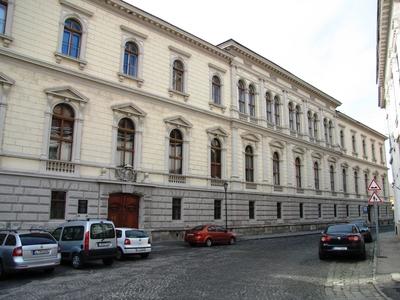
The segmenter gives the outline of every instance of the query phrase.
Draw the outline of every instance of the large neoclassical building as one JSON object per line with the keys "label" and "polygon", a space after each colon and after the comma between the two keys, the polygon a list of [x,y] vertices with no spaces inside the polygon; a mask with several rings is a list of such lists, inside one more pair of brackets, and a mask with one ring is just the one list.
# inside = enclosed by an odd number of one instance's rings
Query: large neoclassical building
{"label": "large neoclassical building", "polygon": [[[53,227],[67,219],[90,217],[111,218],[118,226],[137,226],[152,232],[154,238],[176,238],[183,230],[200,223],[226,224],[238,232],[270,232],[315,229],[327,224],[361,217],[370,218],[372,213],[367,208],[367,186],[373,177],[382,187],[381,197],[387,200],[387,171],[384,146],[385,136],[337,110],[341,102],[232,39],[216,46],[120,0],[0,0],[0,226],[25,227],[42,225]],[[379,216],[384,223],[393,218],[390,205],[380,204]]]}

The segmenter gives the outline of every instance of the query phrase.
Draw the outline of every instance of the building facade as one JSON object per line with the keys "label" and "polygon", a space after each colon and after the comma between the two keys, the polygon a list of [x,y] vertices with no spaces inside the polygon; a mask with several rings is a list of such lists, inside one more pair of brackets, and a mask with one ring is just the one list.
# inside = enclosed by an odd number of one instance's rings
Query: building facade
{"label": "building facade", "polygon": [[399,55],[398,48],[400,44],[399,32],[400,28],[400,2],[391,0],[378,0],[377,59],[377,80],[379,92],[379,100],[378,104],[381,109],[385,109],[389,135],[390,153],[390,162],[393,178],[394,212],[394,219],[396,226],[396,234],[400,233],[400,144],[400,132],[398,124],[399,116],[399,109],[398,104],[400,100],[400,79],[399,74],[400,66],[398,56]]}
{"label": "building facade", "polygon": [[[240,232],[256,233],[316,229],[329,223],[370,216],[372,212],[364,214],[363,206],[367,206],[367,184],[374,176],[387,191],[387,173],[384,144],[385,136],[337,111],[340,102],[232,39],[216,46],[120,0],[63,0],[41,1],[1,0],[0,16],[3,20],[0,49],[0,223],[6,226],[43,226],[53,227],[67,219],[82,217],[109,217],[119,226],[136,226],[151,231],[154,239],[180,237],[183,230],[200,223],[225,223],[227,217],[228,227]],[[382,222],[389,222],[392,218],[390,206],[383,204],[379,214]],[[224,183],[228,184],[225,194]]]}

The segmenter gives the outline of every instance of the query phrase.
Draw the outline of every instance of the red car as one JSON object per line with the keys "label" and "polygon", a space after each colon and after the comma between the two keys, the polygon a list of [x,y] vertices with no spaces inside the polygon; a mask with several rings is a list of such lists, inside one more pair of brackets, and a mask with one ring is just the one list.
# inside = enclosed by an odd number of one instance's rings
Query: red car
{"label": "red car", "polygon": [[185,241],[192,246],[201,244],[202,245],[206,245],[208,248],[214,244],[234,244],[236,241],[236,237],[234,233],[227,230],[223,227],[218,225],[208,224],[206,225],[200,225],[193,228],[185,232]]}

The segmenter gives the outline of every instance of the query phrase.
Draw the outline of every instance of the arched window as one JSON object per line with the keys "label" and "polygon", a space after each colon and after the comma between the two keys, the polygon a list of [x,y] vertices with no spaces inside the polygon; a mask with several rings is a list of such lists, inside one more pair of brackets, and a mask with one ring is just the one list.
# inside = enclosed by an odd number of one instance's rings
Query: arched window
{"label": "arched window", "polygon": [[127,118],[124,118],[119,121],[118,127],[117,146],[117,161],[119,164],[119,166],[123,166],[128,165],[133,166],[134,158],[134,154],[135,132],[135,128],[134,124],[132,120]]}
{"label": "arched window", "polygon": [[314,162],[314,177],[315,189],[318,190],[320,189],[319,178],[319,167],[318,162]]}
{"label": "arched window", "polygon": [[254,117],[255,115],[255,89],[253,85],[250,85],[249,88],[249,103],[248,101],[249,112],[250,116]]}
{"label": "arched window", "polygon": [[293,130],[294,132],[294,111],[292,102],[291,101],[288,105],[289,121],[289,126],[290,130]]}
{"label": "arched window", "polygon": [[267,122],[272,123],[272,102],[270,93],[267,92],[265,96],[266,100],[266,114]]}
{"label": "arched window", "polygon": [[177,129],[173,129],[170,134],[169,149],[169,173],[172,174],[182,174],[183,149],[183,140],[181,132]]}
{"label": "arched window", "polygon": [[132,42],[128,42],[125,44],[124,57],[123,70],[124,74],[134,77],[137,77],[138,62],[138,58],[139,52],[136,43]]}
{"label": "arched window", "polygon": [[375,161],[376,160],[375,149],[375,145],[373,144],[371,144],[371,146],[372,160]]}
{"label": "arched window", "polygon": [[173,64],[173,89],[180,92],[184,92],[184,66],[183,62],[179,60],[175,60]]}
{"label": "arched window", "polygon": [[301,125],[300,116],[301,112],[299,104],[298,106],[297,104],[295,114],[296,130],[297,133],[300,133],[301,129]]}
{"label": "arched window", "polygon": [[342,170],[343,187],[343,192],[346,193],[347,193],[347,177],[346,170],[344,167]]}
{"label": "arched window", "polygon": [[366,154],[366,143],[364,138],[362,141],[363,155],[365,158]]}
{"label": "arched window", "polygon": [[296,186],[297,188],[301,188],[302,187],[301,172],[301,162],[299,157],[298,156],[295,160],[295,166],[296,182]]}
{"label": "arched window", "polygon": [[313,121],[312,112],[310,111],[308,111],[307,116],[308,121],[308,125],[309,137],[313,137]]}
{"label": "arched window", "polygon": [[318,139],[318,116],[315,112],[314,117],[314,138],[317,139]]}
{"label": "arched window", "polygon": [[242,80],[241,79],[238,83],[238,93],[239,109],[240,113],[245,113],[245,86]]}
{"label": "arched window", "polygon": [[211,143],[211,177],[214,178],[221,178],[221,150],[222,150],[220,141],[217,139],[213,139]]}
{"label": "arched window", "polygon": [[79,59],[81,43],[82,35],[82,27],[80,23],[74,19],[70,18],[64,21],[64,27],[62,47],[62,54]]}
{"label": "arched window", "polygon": [[280,101],[278,96],[275,96],[274,99],[274,111],[275,125],[280,126]]}
{"label": "arched window", "polygon": [[330,165],[330,183],[331,191],[334,192],[335,190],[335,181],[334,174],[335,176],[334,172],[335,174],[334,170],[334,166],[332,165]]}
{"label": "arched window", "polygon": [[354,171],[354,180],[355,188],[355,192],[358,196],[359,192],[358,179],[358,172],[356,171]]}
{"label": "arched window", "polygon": [[356,152],[356,140],[355,135],[352,135],[352,148],[353,152]]}
{"label": "arched window", "polygon": [[0,1],[0,34],[4,34],[5,32],[6,23],[7,13],[7,1],[2,1],[4,0]]}
{"label": "arched window", "polygon": [[329,143],[328,138],[328,122],[326,118],[325,118],[323,122],[324,132],[324,138],[326,143]]}
{"label": "arched window", "polygon": [[216,104],[220,105],[221,103],[221,82],[219,77],[215,75],[212,78],[212,101]]}
{"label": "arched window", "polygon": [[342,130],[340,130],[340,145],[343,149],[345,147],[344,142],[344,131]]}
{"label": "arched window", "polygon": [[73,139],[74,121],[75,115],[72,107],[66,104],[59,104],[54,107],[53,112],[51,127],[49,150],[49,159],[56,160],[70,161],[72,157]]}
{"label": "arched window", "polygon": [[332,121],[329,121],[329,142],[332,146],[333,144],[333,125]]}
{"label": "arched window", "polygon": [[247,146],[245,149],[245,176],[246,182],[254,182],[254,157],[253,150],[251,146]]}
{"label": "arched window", "polygon": [[280,164],[279,158],[279,154],[276,152],[274,152],[273,157],[273,179],[274,185],[280,185],[280,168],[279,164]]}
{"label": "arched window", "polygon": [[365,189],[366,194],[368,194],[368,174],[366,173],[364,173],[364,177]]}

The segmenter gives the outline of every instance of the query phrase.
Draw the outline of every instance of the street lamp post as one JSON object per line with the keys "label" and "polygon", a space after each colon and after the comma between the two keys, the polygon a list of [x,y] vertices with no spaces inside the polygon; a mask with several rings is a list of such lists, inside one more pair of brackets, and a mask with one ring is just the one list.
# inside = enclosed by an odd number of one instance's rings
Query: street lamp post
{"label": "street lamp post", "polygon": [[225,226],[227,231],[228,229],[228,222],[227,205],[227,196],[228,182],[224,182],[224,183],[223,187],[224,185],[225,199]]}

